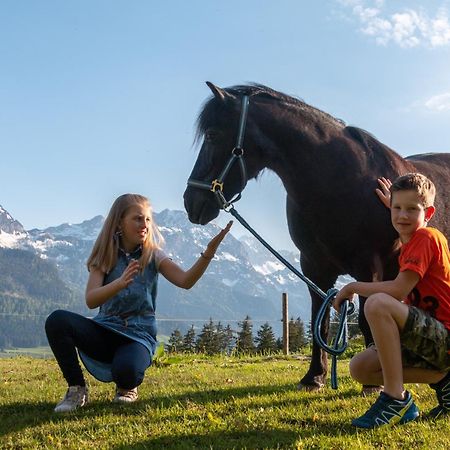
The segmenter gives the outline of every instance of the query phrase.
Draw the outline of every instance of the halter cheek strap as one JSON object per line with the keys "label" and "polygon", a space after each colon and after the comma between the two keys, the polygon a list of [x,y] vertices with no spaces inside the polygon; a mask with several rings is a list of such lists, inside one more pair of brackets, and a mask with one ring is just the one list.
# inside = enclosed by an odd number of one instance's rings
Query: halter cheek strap
{"label": "halter cheek strap", "polygon": [[[241,110],[238,133],[236,144],[231,153],[231,156],[219,176],[210,183],[189,178],[187,184],[190,186],[202,189],[207,189],[214,193],[219,203],[221,209],[225,210],[241,198],[241,194],[245,187],[247,180],[247,176],[245,162],[243,157],[244,153],[243,144],[245,134],[246,124],[248,114],[249,100],[249,96],[243,95],[241,102]],[[223,192],[224,190],[224,181],[235,162],[238,161],[241,175],[241,187],[239,193],[232,199],[226,200]]]}

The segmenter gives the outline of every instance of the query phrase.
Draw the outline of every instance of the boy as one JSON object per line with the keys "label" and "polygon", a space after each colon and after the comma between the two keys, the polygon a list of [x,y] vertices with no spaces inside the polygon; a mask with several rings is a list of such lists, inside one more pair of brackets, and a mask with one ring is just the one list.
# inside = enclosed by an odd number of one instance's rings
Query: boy
{"label": "boy", "polygon": [[344,299],[352,299],[355,293],[367,297],[364,311],[372,332],[375,344],[353,358],[350,364],[350,371],[353,378],[363,384],[372,385],[385,385],[377,400],[365,414],[351,422],[359,428],[374,428],[396,423],[405,423],[418,417],[419,411],[409,392],[404,390],[403,383],[428,383],[436,392],[439,404],[429,412],[429,417],[434,418],[450,414],[450,355],[448,350],[450,323],[450,257],[447,240],[438,230],[425,227],[435,212],[434,206],[435,188],[432,182],[421,174],[412,173],[398,178],[391,186],[391,221],[399,235],[402,245],[399,258],[400,273],[394,280],[379,282],[352,282],[343,287],[336,296],[333,305],[338,311]]}

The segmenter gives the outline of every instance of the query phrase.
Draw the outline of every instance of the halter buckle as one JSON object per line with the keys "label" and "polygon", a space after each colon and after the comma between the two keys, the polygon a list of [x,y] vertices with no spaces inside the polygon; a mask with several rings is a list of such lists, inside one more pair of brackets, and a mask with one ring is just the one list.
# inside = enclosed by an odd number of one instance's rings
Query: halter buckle
{"label": "halter buckle", "polygon": [[218,189],[221,193],[223,190],[223,182],[218,181],[220,180],[214,179],[211,184],[211,189],[209,190],[215,194]]}

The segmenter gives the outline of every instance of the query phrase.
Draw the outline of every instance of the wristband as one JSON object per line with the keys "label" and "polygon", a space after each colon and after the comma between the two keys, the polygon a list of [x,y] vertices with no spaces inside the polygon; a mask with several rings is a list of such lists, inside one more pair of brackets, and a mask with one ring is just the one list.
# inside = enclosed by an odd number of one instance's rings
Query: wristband
{"label": "wristband", "polygon": [[206,256],[203,252],[201,252],[200,256],[209,261],[213,259],[214,257],[214,255],[210,257]]}

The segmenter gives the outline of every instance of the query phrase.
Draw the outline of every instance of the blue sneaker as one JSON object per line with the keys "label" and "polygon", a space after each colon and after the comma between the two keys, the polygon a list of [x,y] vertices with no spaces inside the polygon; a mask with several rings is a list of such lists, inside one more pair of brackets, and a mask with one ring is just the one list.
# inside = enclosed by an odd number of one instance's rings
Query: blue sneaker
{"label": "blue sneaker", "polygon": [[435,384],[430,384],[430,387],[436,391],[436,395],[438,400],[438,405],[429,412],[426,417],[430,419],[436,419],[450,414],[450,372],[448,372],[446,376],[439,382]]}
{"label": "blue sneaker", "polygon": [[352,425],[361,428],[366,428],[370,429],[388,425],[392,425],[398,423],[402,424],[416,419],[419,415],[419,410],[415,404],[410,393],[405,390],[405,399],[401,400],[395,399],[391,397],[383,392],[381,392],[377,400],[364,415],[352,421]]}

